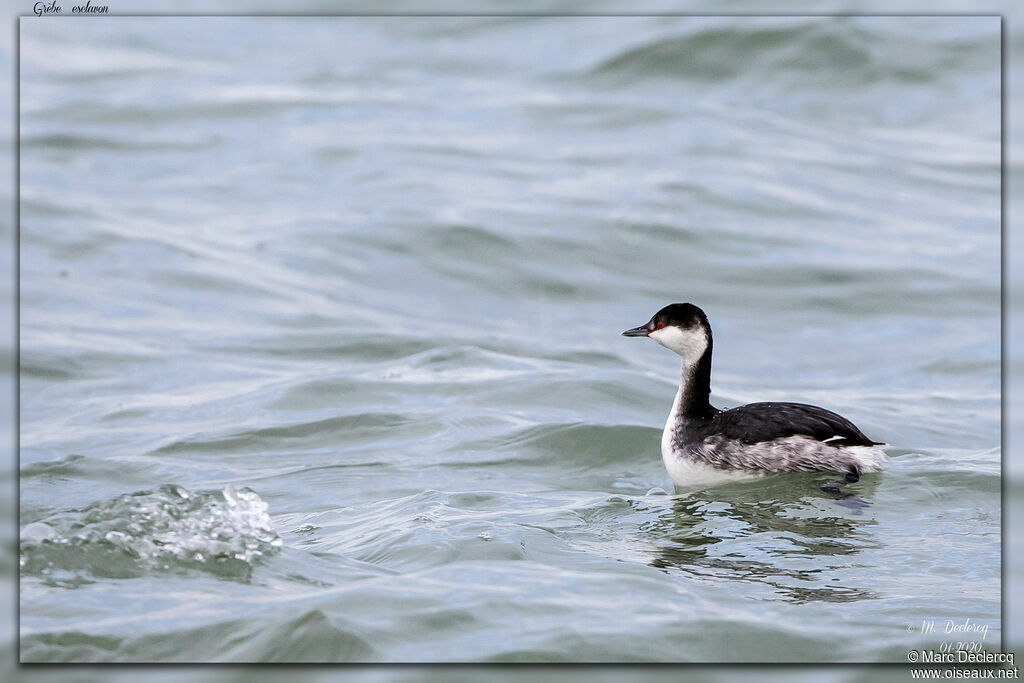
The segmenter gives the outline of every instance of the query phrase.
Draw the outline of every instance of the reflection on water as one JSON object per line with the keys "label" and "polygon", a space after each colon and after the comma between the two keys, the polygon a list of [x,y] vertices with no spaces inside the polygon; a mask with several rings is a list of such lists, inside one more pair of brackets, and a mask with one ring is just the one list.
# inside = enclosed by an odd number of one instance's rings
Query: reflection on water
{"label": "reflection on water", "polygon": [[[877,522],[862,513],[864,506],[846,507],[829,494],[799,495],[799,485],[788,484],[747,489],[737,488],[726,495],[720,490],[675,499],[667,511],[641,526],[641,530],[659,539],[650,565],[661,569],[676,570],[704,579],[722,579],[760,582],[775,589],[780,599],[795,602],[847,602],[880,597],[868,588],[846,585],[829,576],[829,571],[850,567],[864,547],[878,547],[871,531]],[[858,483],[856,495],[868,506],[880,478],[874,474]],[[794,478],[809,479],[805,474]]]}

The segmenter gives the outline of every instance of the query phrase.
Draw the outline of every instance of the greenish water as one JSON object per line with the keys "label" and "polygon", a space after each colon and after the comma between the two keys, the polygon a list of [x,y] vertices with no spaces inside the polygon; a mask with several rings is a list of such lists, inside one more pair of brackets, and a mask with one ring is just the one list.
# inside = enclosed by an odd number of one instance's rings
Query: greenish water
{"label": "greenish water", "polygon": [[[23,20],[21,27],[21,254],[20,651],[23,661],[905,661],[907,650],[938,644],[947,620],[987,627],[984,646],[995,651],[1000,640],[999,255],[999,22],[997,18],[452,18]],[[660,430],[675,391],[676,359],[662,348],[618,336],[670,301],[693,301],[709,313],[715,332],[714,403],[723,407],[758,400],[798,400],[831,407],[889,446],[890,467],[854,487],[869,507],[850,510],[820,492],[813,475],[782,476],[674,495],[659,455]]]}

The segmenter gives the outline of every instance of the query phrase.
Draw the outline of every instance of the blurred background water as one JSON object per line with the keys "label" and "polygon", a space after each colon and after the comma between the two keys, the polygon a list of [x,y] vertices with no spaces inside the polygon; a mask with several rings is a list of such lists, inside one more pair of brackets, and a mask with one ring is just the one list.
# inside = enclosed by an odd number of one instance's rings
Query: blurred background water
{"label": "blurred background water", "polygon": [[[999,315],[999,20],[990,18],[450,18],[23,20],[21,24],[21,252],[20,655],[29,661],[751,661],[904,661],[907,650],[944,639],[907,630],[927,619],[984,623],[991,650],[1000,642]],[[891,467],[857,486],[871,506],[858,514],[820,494],[814,476],[782,477],[674,496],[657,447],[679,370],[666,350],[617,336],[669,301],[703,305],[716,331],[715,403],[800,399],[835,409],[890,446]]]}

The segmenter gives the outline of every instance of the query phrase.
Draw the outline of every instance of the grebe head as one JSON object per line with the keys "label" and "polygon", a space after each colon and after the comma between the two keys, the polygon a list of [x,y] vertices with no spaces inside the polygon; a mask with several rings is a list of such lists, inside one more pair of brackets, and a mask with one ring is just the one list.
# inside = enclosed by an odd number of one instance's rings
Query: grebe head
{"label": "grebe head", "polygon": [[624,331],[622,335],[632,337],[648,337],[682,357],[683,361],[688,364],[696,363],[710,347],[712,342],[711,330],[706,315],[700,308],[689,303],[675,303],[667,306],[656,313],[646,324]]}

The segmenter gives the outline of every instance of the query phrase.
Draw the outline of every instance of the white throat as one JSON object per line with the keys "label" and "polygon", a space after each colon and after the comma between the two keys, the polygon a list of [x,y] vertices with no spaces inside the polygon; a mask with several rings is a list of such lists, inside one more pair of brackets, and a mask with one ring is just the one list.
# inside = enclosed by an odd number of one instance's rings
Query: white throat
{"label": "white throat", "polygon": [[675,326],[669,326],[650,332],[648,336],[664,347],[676,353],[682,358],[684,367],[683,376],[686,378],[688,368],[692,368],[703,355],[708,348],[708,338],[704,330],[699,327],[685,329]]}

